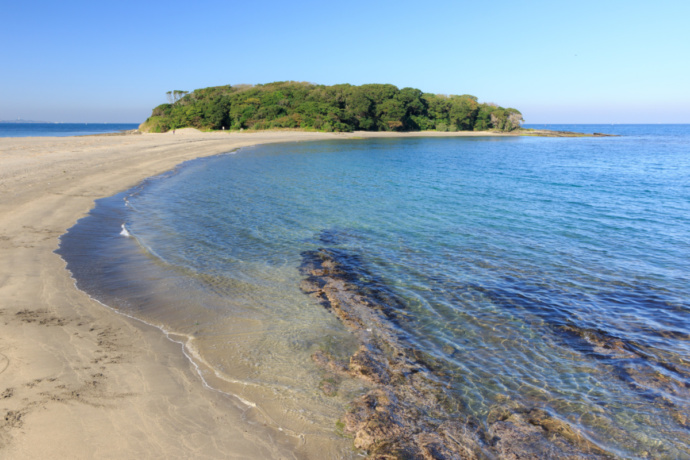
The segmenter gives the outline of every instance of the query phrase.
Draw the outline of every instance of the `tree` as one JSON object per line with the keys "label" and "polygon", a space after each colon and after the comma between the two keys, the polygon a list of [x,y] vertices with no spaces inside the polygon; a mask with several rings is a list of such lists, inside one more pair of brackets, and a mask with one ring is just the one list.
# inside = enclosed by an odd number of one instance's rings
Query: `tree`
{"label": "tree", "polygon": [[459,130],[472,130],[474,126],[479,110],[479,105],[473,96],[463,95],[465,96],[453,96],[449,98],[450,103],[449,118],[451,125],[456,127]]}
{"label": "tree", "polygon": [[167,99],[169,104],[173,104],[180,100],[183,97],[189,93],[188,91],[175,90],[173,91],[168,91],[166,94]]}
{"label": "tree", "polygon": [[515,109],[505,109],[494,104],[479,103],[476,97],[468,95],[443,95],[426,93],[414,88],[399,89],[391,84],[370,84],[358,86],[343,84],[329,86],[287,81],[256,85],[229,85],[198,89],[191,92],[176,90],[167,92],[168,103],[155,108],[150,119],[149,128],[163,130],[191,126],[203,129],[240,129],[244,128],[265,129],[281,127],[339,131],[365,130],[369,131],[434,129],[442,131],[498,129],[510,131],[519,128],[523,116]]}

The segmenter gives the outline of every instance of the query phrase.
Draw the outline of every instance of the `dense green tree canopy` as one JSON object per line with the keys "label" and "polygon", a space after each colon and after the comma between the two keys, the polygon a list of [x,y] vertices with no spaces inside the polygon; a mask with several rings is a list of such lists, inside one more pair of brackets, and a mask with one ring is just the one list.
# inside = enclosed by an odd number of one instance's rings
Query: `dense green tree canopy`
{"label": "dense green tree canopy", "polygon": [[428,130],[446,131],[495,130],[510,131],[520,127],[522,116],[518,110],[479,102],[476,97],[468,95],[435,95],[412,88],[399,89],[391,84],[371,84],[356,86],[345,84],[327,86],[296,82],[277,82],[255,86],[249,85],[223,86],[198,89],[190,93],[175,90],[173,102],[157,106],[142,126],[142,130],[156,132],[185,127],[204,129],[252,129],[295,128],[342,132],[358,130],[375,131],[405,131]]}

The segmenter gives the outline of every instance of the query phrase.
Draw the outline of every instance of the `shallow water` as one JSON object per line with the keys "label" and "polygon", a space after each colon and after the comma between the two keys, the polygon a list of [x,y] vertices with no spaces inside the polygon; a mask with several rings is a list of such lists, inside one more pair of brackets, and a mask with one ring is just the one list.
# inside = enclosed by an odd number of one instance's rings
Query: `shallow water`
{"label": "shallow water", "polygon": [[254,417],[301,439],[331,442],[329,457],[354,455],[336,433],[336,421],[365,384],[344,380],[333,397],[319,391],[324,375],[310,357],[320,349],[346,359],[357,347],[352,335],[327,311],[299,290],[303,252],[326,248],[346,255],[363,288],[386,288],[389,303],[405,320],[395,322],[404,341],[429,356],[430,366],[458,401],[457,410],[483,421],[495,405],[510,400],[541,408],[579,430],[591,441],[615,454],[634,457],[689,458],[690,334],[688,274],[690,270],[690,128],[686,125],[552,126],[548,128],[624,134],[614,138],[459,138],[354,140],[258,146],[227,155],[192,161],[121,195],[100,201],[94,211],[62,238],[61,252],[80,287],[106,304],[165,328],[187,343],[209,384],[256,406]]}

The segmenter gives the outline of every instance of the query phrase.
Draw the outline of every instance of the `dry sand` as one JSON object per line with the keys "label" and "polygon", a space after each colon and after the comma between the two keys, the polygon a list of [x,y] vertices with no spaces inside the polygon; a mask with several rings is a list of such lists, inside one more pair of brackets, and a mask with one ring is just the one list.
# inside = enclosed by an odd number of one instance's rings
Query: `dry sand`
{"label": "dry sand", "polygon": [[[156,329],[112,312],[76,289],[62,259],[53,252],[58,246],[58,237],[91,209],[94,200],[120,192],[153,175],[159,174],[186,160],[230,151],[239,147],[263,143],[367,137],[388,137],[392,134],[356,133],[350,135],[300,132],[202,133],[188,129],[166,134],[53,138],[0,138],[0,458],[22,459],[51,458],[293,458],[312,456],[300,441],[248,420],[242,406],[226,396],[205,387],[181,349]],[[436,133],[440,136],[474,135],[478,133]]]}

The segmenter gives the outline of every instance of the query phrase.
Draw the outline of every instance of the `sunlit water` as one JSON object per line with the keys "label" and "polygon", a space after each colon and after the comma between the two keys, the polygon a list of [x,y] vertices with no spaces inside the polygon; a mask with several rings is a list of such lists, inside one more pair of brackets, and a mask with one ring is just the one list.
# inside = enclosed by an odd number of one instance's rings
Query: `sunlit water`
{"label": "sunlit water", "polygon": [[318,388],[322,375],[309,356],[321,349],[345,358],[357,347],[351,335],[333,316],[300,291],[302,252],[319,248],[334,248],[357,255],[363,271],[398,295],[408,321],[397,326],[410,345],[434,356],[441,363],[443,376],[466,411],[483,421],[493,405],[512,400],[546,409],[613,453],[632,457],[690,458],[690,341],[690,125],[552,127],[548,128],[620,133],[622,138],[494,138],[350,140],[257,146],[226,155],[194,161],[116,197],[101,200],[95,210],[63,237],[61,252],[80,287],[108,305],[165,328],[187,342],[209,384],[256,406],[257,418],[300,439],[326,439],[336,443],[328,456],[348,456],[348,440],[338,441],[335,424],[353,398],[363,390],[359,382],[344,382],[335,397],[326,397]]}

